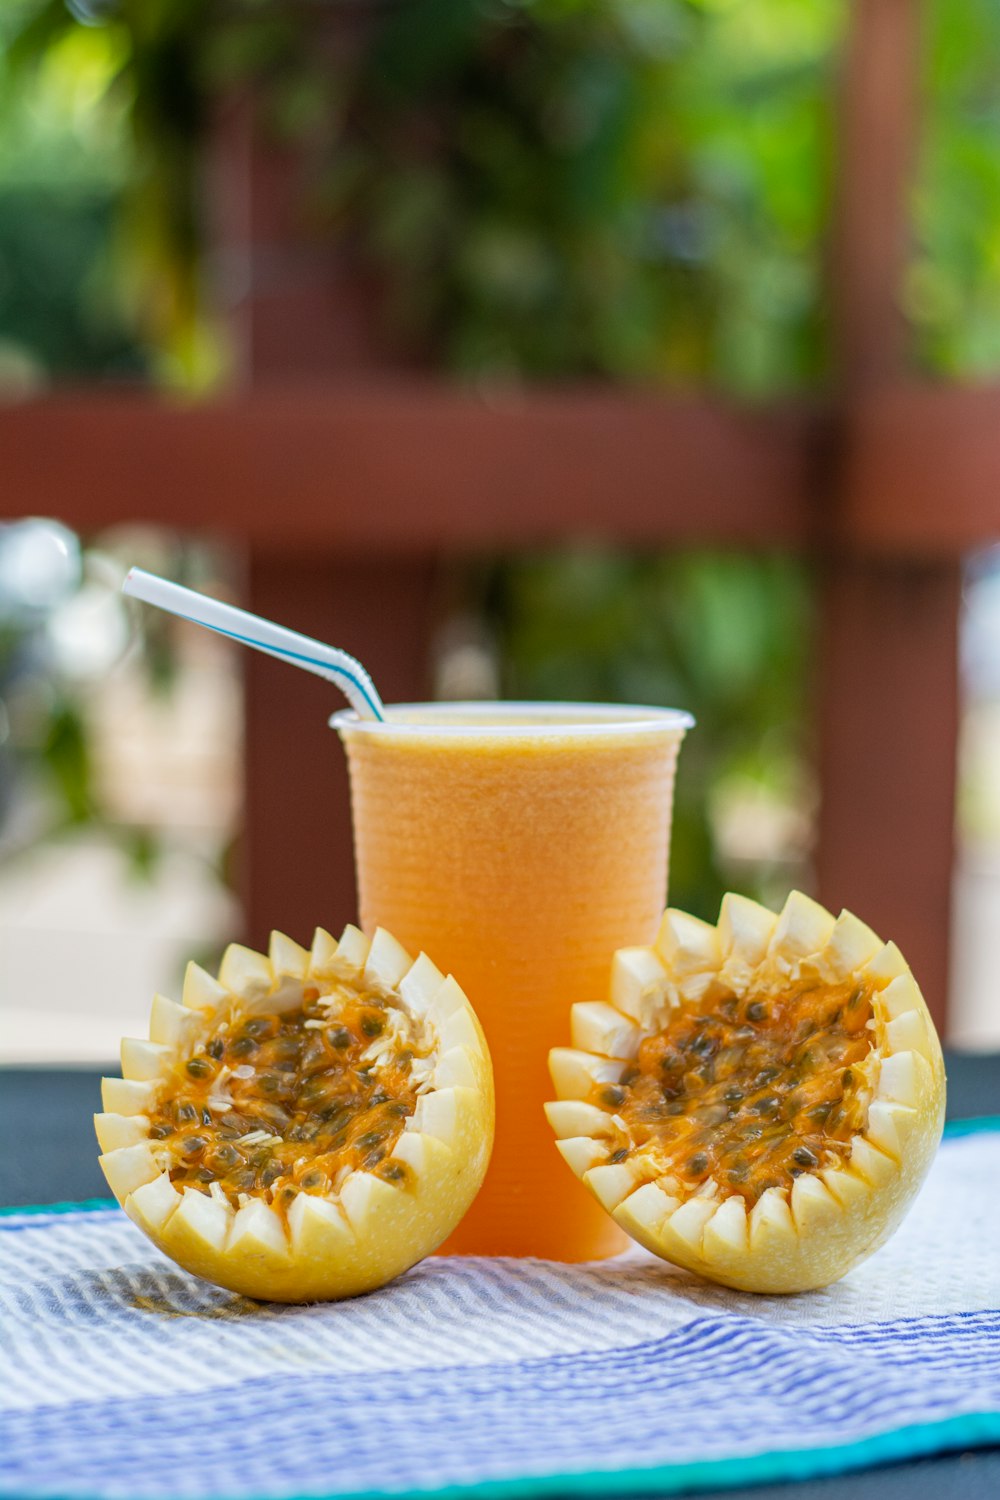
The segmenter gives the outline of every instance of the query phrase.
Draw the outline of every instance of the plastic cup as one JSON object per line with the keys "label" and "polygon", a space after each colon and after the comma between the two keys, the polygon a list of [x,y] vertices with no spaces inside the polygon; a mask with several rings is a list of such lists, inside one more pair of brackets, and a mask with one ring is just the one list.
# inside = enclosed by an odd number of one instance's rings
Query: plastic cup
{"label": "plastic cup", "polygon": [[682,711],[647,707],[510,703],[387,705],[385,721],[363,721],[347,710],[330,719],[344,741],[349,765],[361,923],[367,932],[384,925],[413,953],[423,950],[462,985],[482,1021],[492,1052],[497,1090],[497,1140],[484,1187],[445,1249],[451,1253],[532,1256],[569,1261],[603,1258],[623,1248],[626,1239],[561,1161],[541,1106],[554,1095],[546,1064],[549,1047],[569,1044],[569,1007],[576,1000],[606,999],[611,959],[616,948],[652,941],[665,904],[674,773],[680,742],[694,720]]}

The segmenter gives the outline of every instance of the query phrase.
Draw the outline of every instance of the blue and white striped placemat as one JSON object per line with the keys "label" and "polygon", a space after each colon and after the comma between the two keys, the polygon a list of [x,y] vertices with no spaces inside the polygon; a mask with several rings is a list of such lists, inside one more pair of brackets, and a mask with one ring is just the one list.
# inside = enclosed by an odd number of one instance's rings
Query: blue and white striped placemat
{"label": "blue and white striped placemat", "polygon": [[507,1496],[667,1493],[837,1472],[916,1455],[1000,1441],[1000,1121],[952,1131],[908,1220],[887,1247],[832,1289],[792,1298],[758,1298],[700,1284],[636,1251],[614,1262],[575,1267],[533,1261],[430,1259],[391,1287],[349,1303],[301,1308],[253,1304],[189,1278],[161,1256],[116,1208],[99,1205],[11,1212],[0,1219],[0,1310],[7,1365],[1,1384],[0,1495],[78,1500],[278,1500],[415,1494]]}

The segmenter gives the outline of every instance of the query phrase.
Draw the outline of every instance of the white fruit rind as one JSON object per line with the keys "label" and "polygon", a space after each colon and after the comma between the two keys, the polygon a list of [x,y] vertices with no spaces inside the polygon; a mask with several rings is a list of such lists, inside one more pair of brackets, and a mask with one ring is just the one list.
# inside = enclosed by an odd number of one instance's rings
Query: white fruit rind
{"label": "white fruit rind", "polygon": [[[815,1289],[835,1281],[884,1243],[902,1219],[927,1173],[942,1133],[946,1080],[940,1044],[921,992],[900,952],[846,910],[837,918],[802,893],[793,892],[777,915],[743,896],[726,895],[715,928],[679,910],[666,911],[654,946],[619,950],[613,959],[609,1003],[581,1002],[571,1008],[572,1047],[552,1049],[549,1066],[558,1099],[545,1107],[563,1157],[601,1204],[634,1239],[658,1255],[706,1278],[741,1289],[773,1294]],[[662,1030],[673,1007],[684,1002],[710,1002],[719,994],[766,993],[802,979],[839,986],[854,977],[872,988],[872,1050],[854,1070],[860,1077],[859,1097],[868,1101],[864,1128],[851,1139],[849,1157],[837,1166],[822,1165],[797,1177],[789,1188],[768,1188],[749,1210],[741,1194],[729,1195],[710,1179],[695,1190],[663,1172],[652,1151],[634,1150],[622,1116],[592,1102],[597,1085],[619,1083],[644,1038]],[[625,1147],[627,1159],[609,1161]]]}
{"label": "white fruit rind", "polygon": [[[164,1252],[184,1268],[234,1292],[264,1300],[300,1302],[348,1297],[381,1286],[436,1249],[462,1218],[483,1181],[494,1138],[493,1072],[483,1031],[464,992],[422,953],[415,961],[389,933],[379,928],[371,940],[350,925],[338,941],[319,928],[308,951],[276,931],[266,956],[235,944],[226,949],[217,979],[193,963],[187,967],[180,1006],[160,995],[153,1000],[149,1040],[125,1039],[122,1044],[122,1077],[102,1080],[103,1112],[94,1116],[104,1175],[125,1212]],[[333,1004],[343,981],[359,985],[387,1002],[390,1038],[420,1036],[426,1057],[413,1059],[418,1101],[390,1156],[408,1168],[400,1185],[361,1170],[350,1171],[328,1195],[299,1192],[283,1217],[262,1197],[251,1197],[235,1210],[217,1182],[206,1192],[171,1182],[169,1149],[149,1136],[149,1115],[163,1095],[176,1062],[197,1053],[222,1021],[300,1009],[306,985],[315,985]],[[377,1067],[384,1036],[368,1050]],[[217,1106],[224,1112],[231,1102],[222,1097]]]}

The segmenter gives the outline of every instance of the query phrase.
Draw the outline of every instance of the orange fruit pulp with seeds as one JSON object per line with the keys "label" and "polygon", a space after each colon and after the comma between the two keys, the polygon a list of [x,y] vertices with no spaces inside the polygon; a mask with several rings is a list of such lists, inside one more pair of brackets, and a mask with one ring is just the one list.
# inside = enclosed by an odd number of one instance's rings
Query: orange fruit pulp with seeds
{"label": "orange fruit pulp with seeds", "polygon": [[[337,1188],[352,1170],[369,1171],[389,1182],[404,1183],[407,1167],[390,1155],[417,1102],[413,1047],[395,1040],[375,1071],[362,1056],[386,1029],[385,1004],[379,995],[355,991],[331,1022],[324,1005],[329,999],[317,985],[304,988],[302,1009],[288,1014],[250,1014],[237,1023],[221,1019],[207,1038],[202,1054],[177,1061],[167,1077],[162,1099],[149,1113],[149,1139],[162,1142],[175,1187],[205,1190],[216,1182],[235,1209],[246,1195],[268,1190],[278,1211],[290,1205],[299,1191],[323,1194]],[[227,1100],[221,1111],[216,1096],[223,1089]]]}
{"label": "orange fruit pulp with seeds", "polygon": [[385,724],[358,723],[349,713],[333,717],[346,745],[350,771],[362,925],[385,924],[405,943],[426,947],[473,998],[494,1060],[497,1101],[496,1140],[486,1181],[470,1211],[442,1249],[452,1253],[531,1255],[564,1260],[592,1259],[617,1253],[628,1243],[618,1228],[564,1171],[546,1128],[542,1107],[549,1094],[546,1053],[562,1036],[569,997],[602,993],[612,952],[624,944],[651,941],[664,905],[674,770],[679,744],[691,720],[678,711],[582,705],[508,704],[393,706]]}
{"label": "orange fruit pulp with seeds", "polygon": [[714,1004],[681,1006],[668,1017],[665,1028],[642,1041],[635,1063],[616,1084],[595,1085],[592,1102],[618,1113],[631,1147],[611,1154],[608,1161],[625,1160],[631,1148],[653,1148],[659,1161],[691,1190],[716,1179],[752,1207],[768,1188],[790,1188],[795,1179],[833,1156],[848,1161],[852,1136],[863,1127],[869,1100],[860,1076],[853,1070],[872,1050],[872,986],[853,982],[836,986],[813,981],[720,998]]}

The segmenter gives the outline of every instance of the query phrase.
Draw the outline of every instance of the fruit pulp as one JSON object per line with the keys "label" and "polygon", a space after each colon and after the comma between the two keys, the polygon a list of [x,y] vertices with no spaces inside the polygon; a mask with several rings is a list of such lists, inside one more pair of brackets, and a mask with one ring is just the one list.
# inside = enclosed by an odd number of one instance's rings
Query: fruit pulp
{"label": "fruit pulp", "polygon": [[496,1141],[484,1187],[444,1249],[451,1253],[531,1255],[564,1260],[595,1259],[618,1252],[628,1241],[571,1176],[553,1148],[542,1110],[549,1093],[547,1050],[561,1040],[569,1000],[603,996],[614,950],[652,941],[665,903],[673,781],[678,748],[691,719],[678,711],[607,706],[518,704],[466,705],[394,705],[383,724],[362,723],[344,713],[332,720],[345,741],[350,771],[361,924],[388,926],[407,947],[424,950],[462,985],[480,1016],[493,1057],[497,1100]]}
{"label": "fruit pulp", "polygon": [[870,1096],[857,1069],[872,1048],[872,988],[852,981],[834,985],[812,980],[741,996],[727,995],[703,1005],[686,1004],[669,1014],[665,1027],[644,1039],[635,1062],[616,1084],[595,1086],[593,1102],[621,1121],[620,1140],[611,1141],[611,1164],[653,1148],[661,1172],[676,1176],[680,1188],[690,1193],[711,1183],[724,1197],[738,1192],[751,1208],[768,1188],[787,1188],[807,1170],[849,1162],[852,1136],[864,1129]]}
{"label": "fruit pulp", "polygon": [[[397,1184],[406,1180],[405,1167],[389,1158],[407,1117],[413,1114],[417,1095],[413,1044],[393,1032],[385,998],[346,983],[305,987],[303,1010],[281,1015],[261,1013],[222,1022],[195,1055],[177,1060],[164,1099],[150,1112],[151,1138],[162,1142],[173,1160],[171,1177],[178,1189],[189,1185],[208,1193],[216,1183],[235,1209],[246,1194],[265,1197],[282,1214],[300,1191],[326,1193],[352,1170],[364,1170]],[[429,1074],[429,1065],[420,1058],[416,1065]]]}

